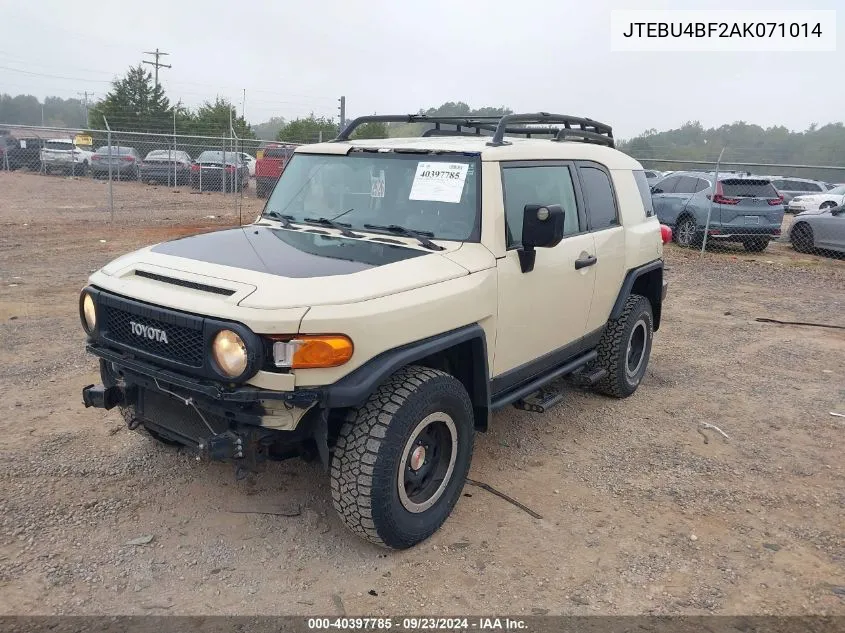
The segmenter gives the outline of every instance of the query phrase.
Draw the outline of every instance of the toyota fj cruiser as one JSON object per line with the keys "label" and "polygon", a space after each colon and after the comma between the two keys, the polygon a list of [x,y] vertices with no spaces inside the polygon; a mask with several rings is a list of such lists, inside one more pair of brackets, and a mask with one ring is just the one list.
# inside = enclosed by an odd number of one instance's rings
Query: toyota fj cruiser
{"label": "toyota fj cruiser", "polygon": [[[255,471],[264,460],[301,456],[320,459],[329,472],[334,506],[350,530],[377,544],[405,549],[432,535],[447,518],[460,496],[470,465],[475,431],[486,431],[493,411],[509,405],[541,413],[563,397],[552,385],[565,375],[612,397],[629,397],[643,380],[666,291],[661,257],[665,237],[652,209],[647,179],[641,164],[615,149],[611,127],[589,119],[540,113],[486,117],[368,116],[354,120],[331,142],[299,146],[253,224],[164,242],[121,257],[92,274],[78,301],[89,352],[100,358],[101,384],[83,388],[83,404],[108,409],[118,406],[131,429],[142,428],[158,441],[191,447],[207,458],[235,462],[239,473]],[[352,130],[368,121],[421,123],[423,137],[350,141]]]}

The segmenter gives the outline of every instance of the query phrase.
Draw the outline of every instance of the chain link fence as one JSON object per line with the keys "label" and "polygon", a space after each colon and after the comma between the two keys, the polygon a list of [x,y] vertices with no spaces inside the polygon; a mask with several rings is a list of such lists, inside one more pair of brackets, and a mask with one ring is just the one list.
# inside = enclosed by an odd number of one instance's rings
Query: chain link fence
{"label": "chain link fence", "polygon": [[758,150],[755,158],[752,150],[726,147],[712,160],[676,160],[654,156],[634,156],[647,168],[655,212],[660,221],[673,228],[673,240],[677,246],[707,252],[743,251],[752,253],[773,252],[807,255],[831,259],[845,259],[845,167],[829,165],[809,165],[771,162],[765,152]]}
{"label": "chain link fence", "polygon": [[[278,143],[257,139],[238,138],[234,131],[226,136],[207,136],[130,132],[110,127],[100,130],[0,125],[0,171],[34,174],[38,176],[90,181],[92,186],[68,188],[68,193],[80,206],[107,212],[107,218],[115,222],[126,216],[166,214],[170,209],[194,206],[224,214],[234,213],[242,220],[245,201],[252,201],[248,206],[251,213],[259,204],[256,199],[268,196],[297,143]],[[203,197],[201,204],[195,198],[175,200],[178,194]],[[302,141],[315,143],[319,137]]]}
{"label": "chain link fence", "polygon": [[[235,215],[239,222],[258,213],[296,145],[324,140],[316,137],[283,144],[240,138],[233,131],[227,136],[202,136],[129,132],[118,129],[94,130],[0,125],[0,170],[28,172],[41,176],[91,180],[101,185],[67,192],[89,208],[105,211],[112,221],[144,215],[151,219],[166,217],[169,211],[196,207],[211,216]],[[648,169],[654,207],[659,220],[672,228],[676,246],[705,252],[742,251],[758,253],[774,250],[792,254],[842,259],[845,247],[845,166],[780,163],[784,153],[753,148],[708,148],[706,159],[678,160],[658,155],[660,148],[654,148],[650,156],[634,156]]]}

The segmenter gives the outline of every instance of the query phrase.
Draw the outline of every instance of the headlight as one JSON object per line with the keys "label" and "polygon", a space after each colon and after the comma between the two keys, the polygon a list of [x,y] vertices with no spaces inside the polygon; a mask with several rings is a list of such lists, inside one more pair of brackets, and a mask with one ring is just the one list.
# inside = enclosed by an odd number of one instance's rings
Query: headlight
{"label": "headlight", "polygon": [[236,333],[230,330],[220,330],[214,338],[212,345],[212,356],[217,366],[223,374],[233,378],[242,375],[247,368],[248,358],[246,345],[241,337]]}
{"label": "headlight", "polygon": [[302,335],[286,341],[276,341],[273,345],[274,366],[296,369],[336,367],[345,363],[351,358],[354,349],[352,342],[348,337],[341,335]]}
{"label": "headlight", "polygon": [[84,291],[82,298],[82,308],[83,326],[87,333],[92,333],[96,327],[96,314],[95,305],[92,296],[88,293]]}

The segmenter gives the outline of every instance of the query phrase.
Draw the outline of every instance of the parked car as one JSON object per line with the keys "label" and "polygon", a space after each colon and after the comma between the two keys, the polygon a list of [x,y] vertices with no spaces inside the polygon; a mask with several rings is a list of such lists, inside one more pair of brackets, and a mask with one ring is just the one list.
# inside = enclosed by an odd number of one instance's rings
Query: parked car
{"label": "parked car", "polygon": [[662,172],[654,170],[645,170],[644,172],[648,183],[650,186],[654,184],[659,180],[665,176]]}
{"label": "parked car", "polygon": [[250,177],[254,177],[256,170],[256,159],[251,155],[245,152],[241,152],[240,155],[243,161],[248,167],[248,172]]}
{"label": "parked car", "polygon": [[790,241],[796,251],[807,253],[815,249],[821,249],[845,253],[845,205],[805,211],[797,214],[790,230]]}
{"label": "parked car", "polygon": [[783,196],[786,209],[789,210],[789,204],[794,197],[810,194],[822,193],[829,189],[826,183],[810,179],[775,176],[771,176],[771,181],[776,190]]}
{"label": "parked car", "polygon": [[239,155],[233,152],[213,151],[204,151],[197,158],[191,166],[191,188],[203,190],[216,189],[228,191],[233,191],[248,187],[249,177],[248,168]]}
{"label": "parked car", "polygon": [[[44,145],[43,139],[36,137],[27,137],[23,138],[11,137],[7,137],[5,150],[8,161],[8,169],[13,170],[25,168],[35,171],[40,170],[41,164],[41,150]],[[0,169],[5,169],[4,163],[6,158],[3,155],[2,142],[0,142]]]}
{"label": "parked car", "polygon": [[143,182],[169,184],[190,184],[192,158],[186,151],[162,150],[154,150],[149,152],[140,165],[140,175]]}
{"label": "parked car", "polygon": [[720,175],[716,183],[714,173],[677,172],[655,184],[651,189],[654,209],[660,222],[672,228],[675,241],[681,246],[689,247],[701,244],[710,210],[708,241],[740,242],[750,252],[764,251],[770,240],[780,236],[784,210],[782,198],[767,177]]}
{"label": "parked car", "polygon": [[286,165],[296,149],[292,146],[272,146],[264,149],[262,157],[256,162],[256,195],[260,198],[266,198],[270,193],[283,172]]}
{"label": "parked car", "polygon": [[46,174],[50,174],[54,171],[60,171],[67,174],[86,175],[92,164],[93,152],[86,148],[76,144],[70,139],[48,139],[40,153],[40,159]]}
{"label": "parked car", "polygon": [[135,148],[123,146],[102,146],[92,155],[91,166],[93,178],[105,178],[109,176],[111,164],[111,174],[113,179],[124,180],[138,180],[140,176],[141,157]]}
{"label": "parked car", "polygon": [[789,204],[788,209],[790,212],[799,214],[806,211],[811,211],[827,209],[842,205],[845,201],[845,185],[841,185],[825,192],[808,195],[795,196]]}

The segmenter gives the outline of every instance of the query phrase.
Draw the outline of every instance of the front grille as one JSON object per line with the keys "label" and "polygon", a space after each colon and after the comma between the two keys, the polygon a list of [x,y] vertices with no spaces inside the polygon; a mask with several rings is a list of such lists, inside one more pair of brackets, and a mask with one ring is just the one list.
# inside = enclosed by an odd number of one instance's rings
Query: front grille
{"label": "front grille", "polygon": [[[103,308],[104,314],[104,324],[103,328],[108,339],[132,348],[196,368],[202,367],[204,359],[203,346],[203,332],[199,330],[163,322],[128,312],[106,304]],[[131,322],[145,326],[166,331],[167,342],[133,333]]]}
{"label": "front grille", "polygon": [[194,444],[198,444],[202,440],[226,431],[229,425],[225,418],[205,412],[201,413],[205,422],[193,407],[185,404],[167,395],[144,389],[143,396],[141,417],[147,426],[152,426],[154,430],[161,429],[169,435],[176,435],[180,439],[190,440]]}

